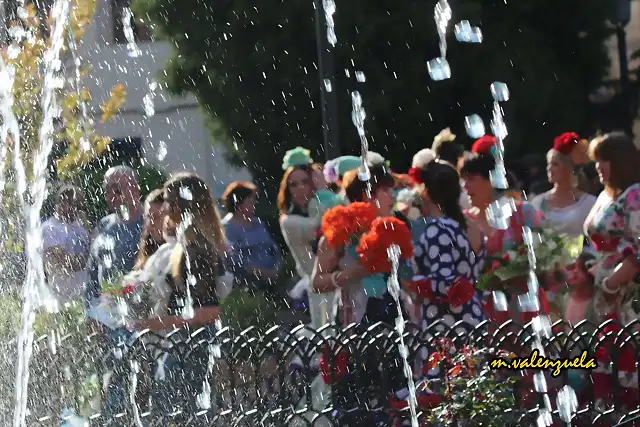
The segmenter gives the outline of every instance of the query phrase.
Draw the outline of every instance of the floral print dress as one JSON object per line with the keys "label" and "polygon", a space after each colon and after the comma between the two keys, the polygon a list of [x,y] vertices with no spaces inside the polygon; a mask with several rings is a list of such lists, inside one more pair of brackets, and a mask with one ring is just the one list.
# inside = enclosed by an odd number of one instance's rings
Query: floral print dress
{"label": "floral print dress", "polygon": [[[617,266],[628,257],[636,257],[639,249],[638,240],[640,233],[640,182],[629,187],[616,199],[612,199],[606,192],[602,192],[585,222],[585,230],[596,252],[596,265],[593,271],[596,293],[594,300],[595,316],[598,322],[614,319],[624,325],[640,317],[633,304],[640,288],[636,280],[624,286],[618,300],[613,303],[605,301],[602,288],[604,280],[611,275]],[[638,379],[635,364],[635,349],[626,347],[612,352],[612,343],[605,340],[602,346],[595,350],[599,366],[592,374],[596,398],[608,402],[615,401],[620,404],[635,408],[638,401]],[[612,354],[617,354],[615,362],[618,366],[618,380],[613,381],[611,368],[609,364]],[[610,332],[617,334],[620,327],[616,324],[611,324],[604,329],[616,329]],[[616,381],[621,386],[614,392]],[[625,340],[623,335],[618,341]]]}
{"label": "floral print dress", "polygon": [[[492,256],[499,257],[507,251],[514,250],[523,243],[523,227],[538,228],[542,226],[542,217],[538,211],[531,205],[527,203],[516,202],[516,211],[512,214],[509,226],[506,230],[495,230],[486,239],[486,250],[487,256]],[[484,293],[484,299],[485,303],[483,308],[486,315],[494,324],[499,325],[511,319],[524,324],[530,321],[541,312],[548,312],[548,305],[547,296],[543,289],[540,289],[539,300],[540,311],[521,312],[520,307],[517,306],[517,298],[513,297],[511,298],[509,311],[499,311],[495,309],[493,298],[490,292]],[[524,280],[520,291],[514,294],[526,293],[527,284]],[[468,213],[473,219],[474,215]]]}

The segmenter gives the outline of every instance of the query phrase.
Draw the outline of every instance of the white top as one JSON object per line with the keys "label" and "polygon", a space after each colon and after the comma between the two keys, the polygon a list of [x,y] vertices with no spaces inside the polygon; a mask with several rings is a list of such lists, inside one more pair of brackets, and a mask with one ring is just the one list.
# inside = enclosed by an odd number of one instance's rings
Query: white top
{"label": "white top", "polygon": [[[58,247],[70,254],[79,255],[88,254],[90,240],[88,231],[77,221],[70,223],[65,223],[52,216],[42,224],[43,251],[54,247]],[[84,285],[88,280],[88,274],[85,269],[74,272],[56,269],[57,268],[47,268],[48,272],[47,279],[47,283],[58,302],[61,305],[83,294],[84,289]]]}
{"label": "white top", "polygon": [[584,225],[585,221],[596,201],[596,197],[592,195],[585,193],[574,203],[564,208],[549,207],[547,200],[550,192],[546,192],[534,197],[531,201],[531,205],[543,215],[547,224],[557,232],[576,238],[584,234]]}

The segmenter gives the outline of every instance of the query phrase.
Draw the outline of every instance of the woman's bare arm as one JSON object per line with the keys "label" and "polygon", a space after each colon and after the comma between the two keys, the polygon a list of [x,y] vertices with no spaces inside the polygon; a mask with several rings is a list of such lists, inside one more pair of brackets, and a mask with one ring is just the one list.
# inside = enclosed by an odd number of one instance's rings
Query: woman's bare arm
{"label": "woman's bare arm", "polygon": [[313,291],[318,292],[328,292],[336,289],[336,287],[342,287],[366,277],[368,274],[364,268],[360,263],[356,262],[343,270],[338,270],[339,265],[340,255],[338,250],[329,246],[326,239],[322,238],[319,243],[318,253],[311,278],[311,283]]}

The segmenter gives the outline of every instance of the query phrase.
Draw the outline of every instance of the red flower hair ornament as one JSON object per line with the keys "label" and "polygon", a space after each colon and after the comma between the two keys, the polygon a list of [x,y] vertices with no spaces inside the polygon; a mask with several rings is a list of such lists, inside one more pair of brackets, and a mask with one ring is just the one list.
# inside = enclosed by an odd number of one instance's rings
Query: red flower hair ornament
{"label": "red flower hair ornament", "polygon": [[589,163],[588,148],[589,144],[587,140],[583,139],[575,132],[565,132],[554,139],[553,149],[561,154],[565,156],[570,156],[573,163],[577,165]]}
{"label": "red flower hair ornament", "polygon": [[564,155],[570,155],[574,148],[578,143],[580,137],[577,133],[573,132],[565,132],[554,139],[553,149]]}
{"label": "red flower hair ornament", "polygon": [[472,153],[479,154],[479,155],[486,154],[490,154],[497,141],[495,137],[490,135],[485,135],[475,141],[472,147]]}
{"label": "red flower hair ornament", "polygon": [[423,184],[422,173],[421,168],[411,167],[408,172],[408,176],[410,177],[411,181],[414,185],[419,185]]}

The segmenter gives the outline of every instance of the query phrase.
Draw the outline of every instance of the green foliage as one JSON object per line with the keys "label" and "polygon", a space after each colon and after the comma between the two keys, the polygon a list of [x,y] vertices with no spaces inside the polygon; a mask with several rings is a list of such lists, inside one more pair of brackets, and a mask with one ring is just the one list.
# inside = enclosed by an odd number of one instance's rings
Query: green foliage
{"label": "green foliage", "polygon": [[243,290],[236,289],[220,303],[221,313],[220,317],[224,326],[228,326],[236,330],[241,331],[253,326],[257,326],[264,330],[276,324],[277,306],[271,301],[260,293],[253,294]]}
{"label": "green foliage", "polygon": [[490,370],[486,359],[491,354],[486,350],[468,347],[452,352],[449,346],[443,345],[438,352],[432,354],[428,362],[440,368],[444,373],[442,394],[444,398],[439,406],[430,411],[429,419],[430,425],[439,426],[456,425],[456,422],[465,421],[463,425],[497,427],[512,425],[517,419],[514,412],[510,411],[516,407],[515,397],[513,393],[515,378]]}
{"label": "green foliage", "polygon": [[[58,313],[36,312],[33,327],[34,336],[37,342],[32,368],[37,373],[40,369],[41,364],[50,363],[49,358],[56,359],[55,354],[67,354],[57,359],[65,362],[67,372],[62,375],[58,372],[51,372],[56,378],[41,378],[37,376],[32,377],[31,381],[66,381],[71,382],[63,388],[68,395],[63,398],[72,403],[82,412],[100,393],[100,386],[97,380],[97,371],[98,365],[95,358],[98,348],[96,342],[89,339],[92,332],[90,327],[85,318],[83,305],[82,301],[76,301],[66,305],[60,309]],[[20,297],[16,293],[8,293],[0,296],[0,343],[6,344],[17,338],[20,331],[21,311]],[[74,362],[67,364],[70,359]]]}
{"label": "green foliage", "polygon": [[[447,125],[469,146],[472,140],[464,135],[464,117],[472,113],[482,114],[488,127],[492,105],[489,87],[494,80],[507,82],[513,99],[504,105],[509,132],[509,154],[530,150],[547,150],[554,136],[565,130],[580,131],[587,120],[588,95],[608,73],[609,59],[604,42],[610,34],[605,22],[615,4],[614,0],[538,0],[534,1],[460,0],[453,3],[455,20],[465,19],[482,27],[485,42],[473,45],[457,43],[450,29],[448,57],[453,76],[449,81],[431,82],[426,69],[427,61],[439,55],[437,34],[432,17],[434,2],[409,0],[389,2],[339,1],[335,17],[338,42],[335,52],[337,81],[332,85],[339,104],[340,143],[343,154],[359,152],[359,139],[351,120],[350,91],[360,90],[367,113],[366,127],[372,149],[388,157],[396,169],[404,169],[415,151],[430,145],[434,135]],[[134,11],[140,20],[152,22],[157,36],[171,40],[174,53],[166,65],[166,80],[173,93],[194,93],[213,121],[211,128],[218,136],[224,131],[231,156],[245,162],[257,178],[276,181],[282,174],[280,166],[285,150],[301,145],[311,149],[316,159],[321,159],[322,133],[313,1],[281,0],[267,3],[256,0],[197,1],[167,0],[135,0]],[[358,84],[353,77],[356,69],[366,73],[366,84]]]}
{"label": "green foliage", "polygon": [[[86,211],[89,218],[93,223],[109,213],[106,203],[103,185],[104,176],[106,172],[113,164],[110,164],[100,167],[91,166],[82,168],[74,178],[74,182],[82,189],[85,196]],[[165,174],[153,166],[141,165],[137,161],[130,165],[136,170],[141,188],[141,194],[142,198],[155,189],[161,188],[166,180]]]}

